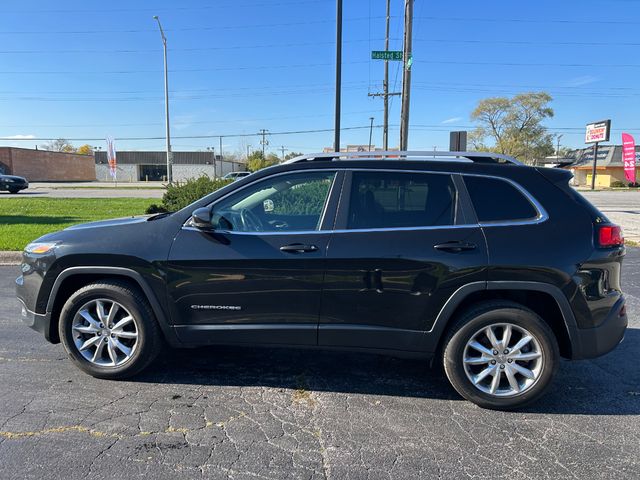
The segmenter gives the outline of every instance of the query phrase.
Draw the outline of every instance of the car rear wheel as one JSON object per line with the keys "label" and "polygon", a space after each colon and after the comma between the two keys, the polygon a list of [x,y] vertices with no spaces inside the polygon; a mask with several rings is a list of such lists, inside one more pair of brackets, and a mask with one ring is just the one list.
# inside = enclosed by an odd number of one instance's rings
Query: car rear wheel
{"label": "car rear wheel", "polygon": [[16,194],[20,192],[20,190],[18,189],[9,189],[9,193],[12,194]]}
{"label": "car rear wheel", "polygon": [[59,331],[63,345],[70,357],[78,367],[87,373],[98,378],[117,379],[127,378],[138,373],[148,366],[156,357],[161,349],[162,339],[154,314],[146,299],[137,289],[128,283],[116,281],[103,281],[90,284],[78,290],[67,300],[60,314]]}
{"label": "car rear wheel", "polygon": [[559,363],[559,350],[553,331],[536,313],[514,302],[494,301],[479,304],[462,315],[450,331],[444,343],[443,360],[446,374],[454,388],[465,398],[484,408],[509,410],[521,407],[539,398],[551,384]]}

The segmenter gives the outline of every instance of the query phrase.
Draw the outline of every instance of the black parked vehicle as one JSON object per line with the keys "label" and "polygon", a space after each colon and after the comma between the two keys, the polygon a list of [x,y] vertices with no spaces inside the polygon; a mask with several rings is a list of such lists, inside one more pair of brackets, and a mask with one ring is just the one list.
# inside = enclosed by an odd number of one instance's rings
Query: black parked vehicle
{"label": "black parked vehicle", "polygon": [[44,236],[26,248],[17,288],[24,321],[54,343],[61,342],[78,367],[96,377],[114,379],[132,376],[147,367],[160,352],[164,341],[173,346],[236,344],[336,348],[442,360],[448,379],[462,396],[484,407],[510,409],[537,399],[550,385],[562,357],[574,359],[592,358],[607,353],[621,341],[628,321],[620,285],[620,268],[625,251],[621,230],[567,184],[572,174],[564,170],[527,167],[504,155],[473,152],[368,152],[303,156],[243,178],[175,213],[89,223]]}
{"label": "black parked vehicle", "polygon": [[0,191],[7,191],[12,194],[15,194],[22,190],[27,189],[29,185],[27,180],[23,177],[17,176],[0,174]]}

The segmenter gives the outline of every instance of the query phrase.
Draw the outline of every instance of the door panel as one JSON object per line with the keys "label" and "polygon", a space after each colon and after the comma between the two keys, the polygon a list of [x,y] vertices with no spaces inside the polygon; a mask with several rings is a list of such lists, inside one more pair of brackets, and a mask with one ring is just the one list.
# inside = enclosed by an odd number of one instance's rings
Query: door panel
{"label": "door panel", "polygon": [[172,318],[181,340],[193,343],[232,343],[236,342],[317,345],[317,329],[327,248],[343,178],[334,171],[323,169],[276,174],[248,185],[218,201],[212,207],[212,230],[197,229],[188,223],[177,235],[169,255],[167,284],[172,306]]}
{"label": "door panel", "polygon": [[[423,350],[431,341],[423,332],[430,330],[440,310],[453,292],[466,283],[486,280],[487,257],[484,237],[479,227],[424,230],[372,232],[336,232],[329,245],[319,333],[319,344],[417,351]],[[475,245],[475,249],[453,252],[437,250],[434,245],[457,241]]]}
{"label": "door panel", "polygon": [[[229,233],[208,233],[190,229],[182,229],[175,241],[168,266],[168,287],[173,310],[172,317],[185,339],[199,343],[198,339],[216,343],[231,343],[235,342],[316,344],[316,334],[325,261],[325,252],[330,233],[249,235]],[[315,250],[298,253],[281,252],[281,247],[292,244],[315,246]],[[229,327],[242,326],[239,331]]]}
{"label": "door panel", "polygon": [[320,345],[347,346],[410,351],[429,351],[433,342],[428,333],[443,305],[460,286],[471,282],[486,281],[487,269],[487,252],[484,234],[458,194],[459,181],[448,174],[398,171],[355,171],[345,179],[346,202],[339,204],[338,227],[330,241],[327,252],[327,265],[318,337]]}

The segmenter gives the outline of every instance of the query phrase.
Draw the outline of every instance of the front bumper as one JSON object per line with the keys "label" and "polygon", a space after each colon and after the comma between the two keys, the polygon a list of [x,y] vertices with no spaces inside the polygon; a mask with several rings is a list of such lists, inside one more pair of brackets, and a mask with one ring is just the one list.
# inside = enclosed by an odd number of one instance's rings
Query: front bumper
{"label": "front bumper", "polygon": [[50,330],[51,326],[51,318],[49,313],[45,314],[39,314],[31,311],[27,308],[22,300],[18,298],[21,308],[21,319],[27,326],[40,333],[43,334],[46,340],[53,343]]}
{"label": "front bumper", "polygon": [[598,327],[592,328],[575,328],[572,333],[572,359],[588,359],[601,356],[613,350],[623,339],[628,323],[626,312],[623,308],[625,307],[625,300],[622,296],[614,305],[604,321]]}

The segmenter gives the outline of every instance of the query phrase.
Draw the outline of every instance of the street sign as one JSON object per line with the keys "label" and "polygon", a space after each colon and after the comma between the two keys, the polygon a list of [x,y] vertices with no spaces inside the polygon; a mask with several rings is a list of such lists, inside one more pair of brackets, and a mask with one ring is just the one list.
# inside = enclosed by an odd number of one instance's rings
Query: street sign
{"label": "street sign", "polygon": [[403,51],[371,51],[371,58],[375,60],[382,60],[403,61]]}
{"label": "street sign", "polygon": [[586,130],[585,143],[593,143],[604,142],[609,141],[610,133],[611,120],[606,120],[597,122],[586,125]]}

